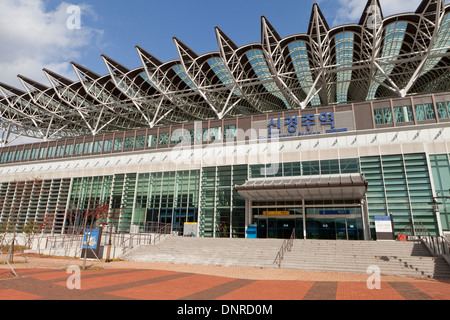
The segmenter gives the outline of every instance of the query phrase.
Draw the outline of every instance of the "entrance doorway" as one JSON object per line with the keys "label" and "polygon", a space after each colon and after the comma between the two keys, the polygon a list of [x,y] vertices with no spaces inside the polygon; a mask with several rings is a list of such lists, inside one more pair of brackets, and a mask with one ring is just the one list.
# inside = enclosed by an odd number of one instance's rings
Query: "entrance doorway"
{"label": "entrance doorway", "polygon": [[303,238],[303,218],[274,218],[264,217],[257,219],[257,238],[273,238],[286,239],[290,238],[294,228],[296,234],[296,238]]}
{"label": "entrance doorway", "polygon": [[362,219],[358,217],[328,217],[326,218],[308,218],[306,221],[306,237],[309,239],[320,239],[343,240],[362,240],[364,239]]}
{"label": "entrance doorway", "polygon": [[[364,240],[362,220],[360,217],[327,217],[325,218],[307,218],[306,223],[306,238],[310,239],[352,240]],[[271,217],[256,217],[257,231],[257,238],[276,238],[283,239],[290,238],[294,228],[296,239],[304,239],[303,226],[303,218]]]}

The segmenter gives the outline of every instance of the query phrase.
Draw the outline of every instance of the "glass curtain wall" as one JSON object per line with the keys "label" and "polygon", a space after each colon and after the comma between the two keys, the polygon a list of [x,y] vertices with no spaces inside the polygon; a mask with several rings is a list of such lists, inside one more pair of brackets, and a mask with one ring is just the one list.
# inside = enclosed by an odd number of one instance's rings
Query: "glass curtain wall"
{"label": "glass curtain wall", "polygon": [[241,238],[245,237],[245,199],[234,190],[234,185],[243,184],[248,177],[247,173],[248,167],[246,165],[234,166],[212,167],[203,168],[202,172],[201,209],[200,230],[201,236],[208,237],[226,237]]}
{"label": "glass curtain wall", "polygon": [[393,155],[385,156],[365,157],[361,158],[361,171],[365,176],[368,181],[367,200],[371,227],[372,237],[374,237],[374,216],[385,216],[392,213],[395,227],[395,233],[404,233],[406,228],[410,227],[413,222],[422,222],[427,229],[433,234],[437,234],[438,230],[436,218],[432,206],[427,203],[432,202],[432,191],[426,156],[423,152],[419,154]]}
{"label": "glass curtain wall", "polygon": [[[334,38],[335,43],[336,59],[337,69],[347,69],[352,67],[353,58],[354,50],[354,32],[342,32],[337,34]],[[336,75],[336,103],[346,103],[348,99],[348,91],[352,74],[352,70],[347,70],[343,71],[338,71]]]}
{"label": "glass curtain wall", "polygon": [[101,206],[109,205],[110,203],[111,189],[113,176],[105,176],[103,177],[96,177],[74,178],[72,181],[72,186],[65,224],[65,232],[70,232],[77,228],[81,228],[85,225],[89,226],[92,222],[92,212]]}
{"label": "glass curtain wall", "polygon": [[294,162],[289,162],[277,164],[267,164],[249,165],[249,177],[252,178],[275,177],[290,176],[301,176],[327,174],[337,174],[356,173],[360,172],[359,158],[351,158],[347,159],[321,160],[314,161]]}
{"label": "glass curtain wall", "polygon": [[[414,222],[421,222],[433,235],[438,233],[437,218],[430,203],[434,197],[430,175],[432,171],[436,195],[446,195],[450,186],[450,159],[448,154],[429,155],[430,170],[425,152],[401,155],[375,156],[358,158],[283,163],[276,165],[249,165],[210,167],[205,167],[201,170],[121,174],[105,176],[47,180],[33,180],[21,182],[5,182],[0,184],[0,224],[14,223],[19,229],[30,220],[46,226],[48,232],[59,232],[89,224],[89,213],[100,205],[107,205],[110,212],[119,212],[120,219],[112,221],[117,231],[126,232],[134,225],[144,228],[146,223],[171,223],[174,231],[182,231],[184,222],[199,222],[201,237],[245,237],[245,199],[234,190],[234,186],[244,184],[247,178],[348,173],[361,172],[368,181],[367,202],[371,227],[374,228],[373,216],[384,216],[392,213],[394,221],[396,233],[402,233]],[[449,229],[449,204],[442,199],[441,212],[441,220],[444,231]]]}
{"label": "glass curtain wall", "polygon": [[135,212],[133,220],[133,224],[146,228],[151,228],[153,223],[167,223],[173,225],[173,231],[178,231],[181,235],[185,222],[198,222],[198,203],[199,185],[200,173],[198,169],[189,171],[167,172],[160,172],[139,174],[137,187],[135,207]]}
{"label": "glass curtain wall", "polygon": [[[430,161],[434,184],[436,196],[450,196],[450,154],[439,154],[437,155],[430,155]],[[441,204],[439,207],[441,221],[443,230],[446,231],[450,231],[450,199],[441,198],[437,199]]]}
{"label": "glass curtain wall", "polygon": [[112,176],[79,178],[75,178],[72,185],[70,204],[71,215],[68,216],[67,226],[83,226],[89,213],[97,205],[108,205],[110,214],[115,212],[118,219],[111,221],[119,232],[130,232],[134,225],[137,231],[148,231],[149,222],[173,224],[173,231],[182,231],[184,222],[197,222],[199,185],[199,170],[190,171],[120,174]]}
{"label": "glass curtain wall", "polygon": [[49,180],[33,179],[35,180],[6,182],[0,184],[0,229],[10,232],[16,231],[21,232],[24,227],[31,226],[31,224],[37,225],[40,231],[49,233],[54,232],[60,232],[63,224],[68,195],[69,193],[70,179],[57,179]]}

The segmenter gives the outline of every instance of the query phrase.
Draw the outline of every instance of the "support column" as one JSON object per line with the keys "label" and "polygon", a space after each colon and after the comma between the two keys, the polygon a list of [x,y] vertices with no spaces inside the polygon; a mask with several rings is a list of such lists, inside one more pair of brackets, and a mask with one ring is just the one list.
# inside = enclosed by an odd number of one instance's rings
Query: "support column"
{"label": "support column", "polygon": [[306,215],[305,202],[303,197],[302,199],[302,208],[303,224],[303,239],[306,239]]}
{"label": "support column", "polygon": [[363,228],[364,240],[371,240],[370,231],[370,225],[368,213],[367,201],[366,194],[362,200],[361,198],[361,205],[360,203],[361,209],[361,213]]}
{"label": "support column", "polygon": [[251,201],[247,199],[245,201],[245,230],[247,229],[250,224],[252,224],[253,220],[252,209],[252,201]]}

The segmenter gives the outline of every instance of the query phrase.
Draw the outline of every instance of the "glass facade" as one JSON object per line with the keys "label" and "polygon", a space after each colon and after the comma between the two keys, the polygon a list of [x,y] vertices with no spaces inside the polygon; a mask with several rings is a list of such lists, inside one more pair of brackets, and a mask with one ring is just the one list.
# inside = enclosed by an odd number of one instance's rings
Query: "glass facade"
{"label": "glass facade", "polygon": [[352,67],[354,50],[354,32],[341,32],[334,37],[335,42],[336,58],[336,64],[338,65],[337,69],[347,69],[346,71],[337,71],[336,98],[337,103],[346,103],[348,100],[348,91],[352,75],[352,71],[349,69]]}
{"label": "glass facade", "polygon": [[[296,72],[297,77],[306,95],[308,95],[309,91],[313,85],[314,82],[312,77],[308,54],[305,41],[296,41],[289,44],[288,46],[293,65]],[[318,106],[321,104],[319,96],[315,95],[313,99],[312,97],[311,104],[313,106]]]}
{"label": "glass facade", "polygon": [[38,179],[33,180],[5,182],[0,184],[0,225],[3,230],[8,230],[9,232],[20,231],[31,222],[35,222],[40,231],[48,233],[61,233],[63,230],[64,221],[66,214],[66,209],[70,186],[70,179],[48,179],[44,180]]}
{"label": "glass facade", "polygon": [[[292,201],[260,201],[251,203],[252,213],[255,218],[258,232],[258,238],[289,238],[295,227],[296,238],[321,239],[340,239],[359,240],[364,238],[360,204],[360,200],[324,201],[304,201],[300,199],[292,199]],[[249,174],[250,178],[260,178],[319,175],[360,173],[359,159],[355,158],[347,159],[340,159],[313,161],[293,162],[265,165],[249,165]]]}
{"label": "glass facade", "polygon": [[437,119],[442,120],[450,119],[450,102],[438,102],[435,104],[431,103],[418,103],[413,105],[409,104],[401,106],[377,108],[374,108],[373,115],[375,126],[398,124],[420,122],[428,121],[429,122]]}
{"label": "glass facade", "polygon": [[[430,155],[428,160],[425,153],[404,154],[342,159],[294,162],[265,165],[240,165],[204,167],[198,170],[192,170],[119,174],[78,178],[0,183],[0,195],[4,200],[0,203],[1,223],[15,223],[20,230],[29,219],[44,224],[54,232],[68,232],[71,228],[83,226],[89,219],[89,214],[99,206],[107,205],[110,212],[118,212],[118,219],[110,222],[121,232],[129,232],[133,228],[143,231],[149,231],[150,225],[156,223],[172,224],[173,230],[182,233],[184,222],[198,222],[201,237],[246,237],[246,204],[250,209],[251,213],[260,229],[259,234],[265,237],[283,237],[295,227],[297,236],[305,234],[307,238],[348,239],[363,239],[361,199],[350,200],[316,201],[297,199],[278,202],[248,202],[234,190],[234,186],[244,184],[248,178],[260,178],[357,173],[362,173],[368,182],[366,198],[370,227],[374,238],[374,217],[392,214],[396,233],[402,233],[414,222],[421,222],[433,234],[439,233],[436,215],[430,203],[433,198],[432,177],[436,193],[443,195],[450,187],[450,158],[448,154]],[[440,207],[441,224],[444,230],[450,229],[450,204],[446,200]]]}
{"label": "glass facade", "polygon": [[141,231],[152,231],[147,229],[154,223],[165,223],[173,225],[173,231],[181,232],[184,222],[197,222],[198,214],[199,170],[189,171],[120,174],[111,176],[80,178],[74,178],[70,195],[69,210],[73,217],[66,221],[66,227],[81,226],[86,218],[86,214],[94,209],[99,205],[107,205],[110,213],[116,212],[118,220],[111,221],[119,232],[129,232],[131,226],[135,226]]}
{"label": "glass facade", "polygon": [[[228,87],[233,87],[234,85],[234,81],[225,64],[221,58],[212,58],[208,60],[208,63],[213,71],[222,82],[224,84]],[[239,89],[234,89],[233,91],[236,95],[241,96],[242,94]]]}
{"label": "glass facade", "polygon": [[438,226],[432,206],[428,204],[432,201],[432,189],[426,156],[423,152],[418,154],[394,155],[386,156],[364,157],[360,159],[361,163],[361,171],[368,181],[367,200],[371,231],[374,232],[374,216],[384,216],[387,214],[392,214],[396,233],[404,233],[406,228],[415,222],[422,222],[429,231],[434,234],[438,234]]}
{"label": "glass facade", "polygon": [[276,84],[274,83],[272,75],[265,59],[262,51],[258,49],[247,51],[246,55],[249,60],[251,66],[259,80],[263,82],[263,86],[265,87],[267,91],[271,93],[282,101],[289,110],[291,108]]}
{"label": "glass facade", "polygon": [[439,55],[445,53],[450,45],[450,13],[447,13],[444,17],[435,41],[432,48],[432,53],[430,58],[427,61],[420,75],[422,76],[431,70],[441,61],[442,57],[432,57],[432,56]]}
{"label": "glass facade", "polygon": [[[112,221],[118,232],[134,230],[148,231],[151,223],[167,223],[172,225],[174,231],[182,231],[184,222],[198,222],[200,235],[206,237],[246,237],[246,224],[261,223],[267,230],[262,234],[285,234],[286,229],[294,225],[298,233],[311,237],[321,234],[337,238],[343,237],[342,222],[346,226],[345,235],[349,238],[360,238],[361,215],[368,214],[369,224],[363,224],[373,229],[375,216],[393,214],[396,233],[402,232],[414,222],[422,222],[434,235],[439,232],[438,219],[430,203],[434,196],[447,196],[450,188],[449,156],[439,139],[446,139],[443,131],[450,120],[450,99],[447,93],[369,102],[359,105],[352,111],[353,105],[327,107],[326,113],[333,109],[338,120],[357,122],[357,128],[342,135],[321,134],[308,137],[289,137],[281,140],[279,163],[266,163],[266,158],[256,158],[247,146],[246,129],[266,128],[271,115],[243,116],[213,121],[120,132],[0,148],[0,173],[4,179],[0,184],[0,223],[11,223],[20,228],[30,219],[48,225],[53,232],[63,232],[72,227],[82,226],[90,212],[100,204],[107,205],[111,212],[118,212],[119,219]],[[308,203],[308,199],[292,199],[292,203],[256,204],[246,200],[236,192],[234,186],[244,184],[247,179],[345,174],[362,173],[368,182],[367,199],[367,210],[359,203],[330,202]],[[174,146],[188,146],[193,143],[198,147],[216,151],[216,155],[228,154],[220,166],[214,166],[218,161],[203,161],[181,168],[176,164],[166,171],[165,160]],[[447,199],[441,199],[440,223],[444,231],[450,231],[449,204]],[[361,209],[361,213],[348,213],[343,216],[321,215],[320,210],[336,211],[347,207]],[[292,53],[301,65],[306,56],[301,42],[292,47]],[[289,211],[287,217],[266,217],[264,211]],[[254,68],[259,67],[263,75],[266,66],[258,64],[262,57],[253,51]],[[212,59],[210,63],[215,66],[218,77],[223,68],[222,61]],[[303,111],[290,110],[278,117],[301,116]],[[339,108],[352,113],[352,118],[339,115]],[[432,154],[427,154],[421,146],[431,143]],[[410,144],[420,142],[419,153],[410,148]],[[58,178],[32,179],[48,173]],[[379,140],[366,136],[375,130]],[[104,164],[104,175],[95,173]],[[251,215],[258,216],[257,221],[250,221]],[[301,157],[304,161],[287,161]],[[230,81],[224,73],[221,80]],[[394,126],[403,127],[394,133]],[[233,153],[238,158],[238,162],[233,161]],[[260,141],[251,139],[249,145]],[[16,181],[19,175],[25,182]],[[330,218],[334,223],[322,222]],[[383,126],[390,127],[385,134]],[[424,132],[419,138],[418,130]],[[400,147],[392,146],[393,141]]]}
{"label": "glass facade", "polygon": [[244,183],[248,176],[248,165],[241,166],[208,167],[202,169],[201,193],[200,235],[206,237],[245,237],[245,199],[238,194],[234,189],[234,185],[239,185]]}
{"label": "glass facade", "polygon": [[[0,164],[26,162],[38,162],[36,161],[90,156],[115,153],[132,152],[138,150],[167,149],[181,143],[186,144],[197,142],[210,143],[221,140],[227,141],[236,140],[240,124],[250,120],[245,117],[240,117],[233,120],[233,123],[219,125],[202,122],[201,128],[196,129],[190,128],[186,129],[182,126],[168,127],[167,131],[156,128],[122,132],[101,135],[96,137],[70,138],[64,140],[38,143],[30,145],[23,145],[0,148]],[[448,96],[440,97],[424,96],[427,98],[420,97],[420,101],[416,102],[415,98],[401,99],[401,105],[397,103],[391,106],[391,102],[387,101],[380,106],[373,106],[373,126],[364,129],[370,129],[382,126],[407,125],[418,125],[424,123],[446,122],[450,120],[450,100]],[[221,70],[219,63],[217,71]],[[366,106],[371,106],[369,101]]]}
{"label": "glass facade", "polygon": [[380,109],[375,109],[374,112],[374,117],[375,123],[376,125],[391,124],[393,123],[392,111],[391,108],[384,108]]}
{"label": "glass facade", "polygon": [[[383,62],[391,62],[397,60],[404,41],[406,30],[408,23],[403,21],[397,21],[386,26],[381,56]],[[379,67],[384,71],[377,70],[375,77],[376,80],[371,82],[369,90],[367,97],[367,100],[372,100],[376,98],[376,94],[379,87],[381,82],[382,84],[386,79],[385,77],[391,74],[394,68],[394,64],[386,64]],[[384,77],[383,73],[386,75]]]}
{"label": "glass facade", "polygon": [[339,159],[330,160],[294,162],[254,165],[249,165],[249,178],[275,177],[288,176],[307,176],[311,175],[349,173],[356,173],[360,172],[359,158],[350,158],[348,159]]}
{"label": "glass facade", "polygon": [[[450,154],[440,154],[438,155],[430,155],[430,162],[433,178],[436,196],[450,196]],[[439,207],[441,221],[443,230],[450,230],[450,199],[441,198],[436,200],[441,203]]]}

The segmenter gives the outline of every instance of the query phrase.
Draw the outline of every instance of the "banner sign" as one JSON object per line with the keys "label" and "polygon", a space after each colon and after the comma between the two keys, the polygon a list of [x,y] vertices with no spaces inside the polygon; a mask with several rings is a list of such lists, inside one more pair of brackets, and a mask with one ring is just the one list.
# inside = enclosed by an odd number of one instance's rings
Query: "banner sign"
{"label": "banner sign", "polygon": [[86,249],[86,248],[94,250],[96,250],[98,246],[99,238],[99,229],[85,229],[82,249]]}
{"label": "banner sign", "polygon": [[102,233],[102,229],[85,229],[84,234],[82,246],[82,250],[81,257],[85,257],[91,259],[96,259],[99,257],[100,251],[101,239]]}
{"label": "banner sign", "polygon": [[394,234],[393,225],[391,216],[376,216],[374,217],[375,223],[375,230],[376,232],[377,240],[393,240],[395,239]]}
{"label": "banner sign", "polygon": [[331,215],[346,214],[350,214],[350,210],[321,210],[320,209],[319,214],[324,215]]}
{"label": "banner sign", "polygon": [[186,222],[184,223],[183,236],[191,237],[195,237],[197,236],[197,232],[198,228],[197,227],[197,223],[193,222]]}
{"label": "banner sign", "polygon": [[375,219],[375,224],[376,232],[392,232],[392,228],[391,217],[389,216],[376,216]]}
{"label": "banner sign", "polygon": [[290,212],[288,211],[263,211],[263,215],[290,215]]}

